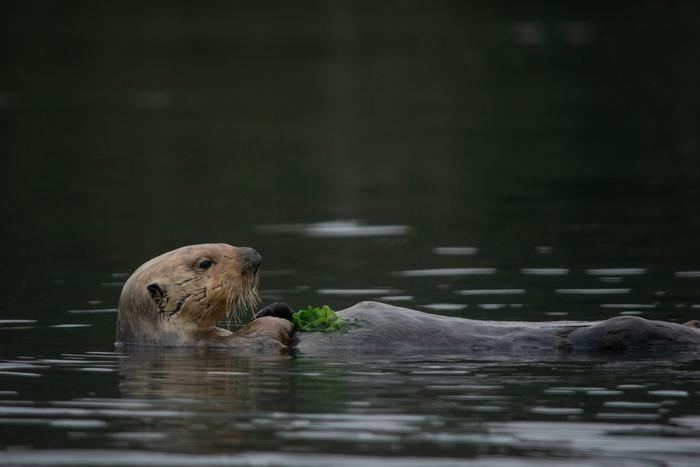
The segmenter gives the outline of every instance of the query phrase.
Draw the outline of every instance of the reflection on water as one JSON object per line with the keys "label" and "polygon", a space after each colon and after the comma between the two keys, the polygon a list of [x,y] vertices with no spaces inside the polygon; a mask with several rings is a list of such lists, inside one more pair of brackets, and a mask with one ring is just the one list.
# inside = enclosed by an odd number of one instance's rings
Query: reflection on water
{"label": "reflection on water", "polygon": [[0,284],[0,465],[436,465],[696,465],[700,441],[700,377],[697,356],[660,357],[655,360],[562,358],[547,360],[465,358],[453,355],[406,359],[239,358],[223,352],[164,351],[113,352],[114,324],[119,291],[128,274],[146,259],[184,244],[217,241],[253,246],[264,255],[261,290],[264,301],[286,301],[296,308],[327,303],[337,310],[369,298],[440,314],[492,320],[593,320],[628,314],[680,322],[698,318],[700,307],[700,139],[698,135],[698,2],[650,4],[518,1],[272,2],[142,2],[137,9],[125,2],[32,2],[9,0],[0,3],[0,154],[0,240],[4,247]]}
{"label": "reflection on water", "polygon": [[262,233],[298,233],[313,237],[374,237],[404,235],[410,232],[410,227],[402,225],[364,225],[356,220],[350,221],[337,220],[337,221],[324,222],[308,224],[291,224],[269,225],[257,226],[255,230]]}
{"label": "reflection on water", "polygon": [[[65,373],[99,368],[118,372],[118,377],[99,375],[89,378],[65,400],[58,393],[43,401],[21,400],[27,387],[0,393],[0,426],[5,428],[4,446],[22,448],[29,434],[47,440],[42,447],[67,450],[31,453],[23,449],[0,452],[2,463],[60,465],[70,458],[78,465],[90,465],[100,456],[117,459],[104,465],[135,465],[145,462],[163,465],[176,460],[202,465],[250,465],[268,458],[271,465],[312,465],[337,459],[344,466],[350,453],[362,464],[375,465],[382,456],[396,457],[395,462],[412,458],[410,465],[463,465],[456,459],[480,457],[502,466],[533,457],[543,461],[569,458],[588,466],[627,461],[634,465],[653,465],[656,461],[689,466],[700,452],[700,426],[697,418],[700,370],[694,355],[652,360],[559,357],[542,361],[515,357],[478,360],[450,356],[423,358],[336,360],[332,359],[236,358],[225,352],[148,349],[133,352],[68,355],[58,359],[29,360],[14,367],[36,371],[49,385],[67,377]],[[87,381],[93,387],[107,377],[119,392],[109,395],[96,394],[84,386]],[[189,455],[172,458],[172,451]],[[70,450],[89,446],[85,451]]]}

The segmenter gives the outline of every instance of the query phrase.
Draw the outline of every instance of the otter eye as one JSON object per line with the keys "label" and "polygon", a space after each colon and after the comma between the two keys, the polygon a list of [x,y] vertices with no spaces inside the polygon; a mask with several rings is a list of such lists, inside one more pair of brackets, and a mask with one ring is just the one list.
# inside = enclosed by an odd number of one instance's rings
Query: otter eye
{"label": "otter eye", "polygon": [[199,262],[198,265],[199,268],[204,270],[208,269],[212,266],[213,262],[211,260],[207,259],[206,259]]}

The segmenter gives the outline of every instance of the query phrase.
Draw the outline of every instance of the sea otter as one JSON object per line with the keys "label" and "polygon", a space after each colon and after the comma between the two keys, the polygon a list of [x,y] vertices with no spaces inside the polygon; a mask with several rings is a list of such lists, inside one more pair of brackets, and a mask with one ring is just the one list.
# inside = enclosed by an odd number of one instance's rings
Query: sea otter
{"label": "sea otter", "polygon": [[138,268],[124,284],[119,300],[116,335],[117,344],[134,344],[177,347],[196,347],[219,346],[236,347],[244,351],[258,352],[265,348],[283,350],[289,347],[293,330],[292,324],[285,319],[269,316],[254,320],[237,332],[232,332],[216,326],[219,321],[233,317],[238,311],[254,307],[258,301],[256,288],[261,257],[254,249],[242,247],[237,248],[227,244],[202,244],[183,247],[163,254],[150,260]]}
{"label": "sea otter", "polygon": [[513,322],[481,321],[435,315],[375,302],[362,302],[337,314],[357,324],[342,332],[294,333],[291,321],[292,309],[285,304],[275,304],[265,307],[242,329],[232,332],[216,326],[218,322],[246,308],[253,308],[258,302],[256,290],[261,257],[254,249],[224,244],[203,244],[179,248],[152,259],[137,269],[125,283],[120,297],[116,337],[117,343],[177,347],[231,347],[245,353],[288,352],[315,355],[343,352],[362,353],[406,353],[434,351],[456,353],[519,352],[638,351],[659,348],[700,348],[700,333],[694,320],[683,325],[628,316],[613,318],[599,322],[556,321],[552,322]]}

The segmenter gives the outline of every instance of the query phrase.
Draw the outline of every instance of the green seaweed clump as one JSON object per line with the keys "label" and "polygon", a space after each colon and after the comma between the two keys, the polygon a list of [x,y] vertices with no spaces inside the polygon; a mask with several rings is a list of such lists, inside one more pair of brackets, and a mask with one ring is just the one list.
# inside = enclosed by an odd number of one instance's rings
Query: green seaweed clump
{"label": "green seaweed clump", "polygon": [[300,310],[294,313],[292,317],[295,329],[300,332],[325,332],[340,331],[345,329],[352,323],[337,316],[336,312],[326,305],[319,307],[313,307],[309,306],[305,309]]}

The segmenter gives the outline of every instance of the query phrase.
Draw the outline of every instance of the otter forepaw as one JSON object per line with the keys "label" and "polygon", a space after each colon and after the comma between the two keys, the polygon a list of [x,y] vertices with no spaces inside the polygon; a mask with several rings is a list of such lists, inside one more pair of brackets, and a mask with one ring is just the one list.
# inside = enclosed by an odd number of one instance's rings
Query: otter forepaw
{"label": "otter forepaw", "polygon": [[266,306],[256,313],[253,319],[256,319],[267,316],[275,317],[287,320],[291,322],[294,311],[288,304],[284,303],[273,303],[267,306]]}
{"label": "otter forepaw", "polygon": [[261,319],[257,319],[253,321],[237,333],[239,336],[251,338],[263,336],[270,338],[279,343],[285,346],[290,346],[293,342],[294,331],[293,324],[289,321],[274,317],[266,316]]}

